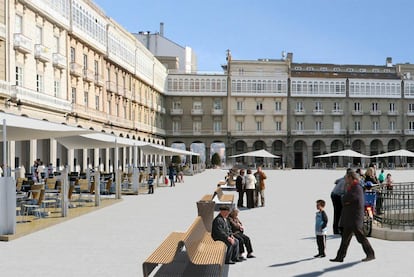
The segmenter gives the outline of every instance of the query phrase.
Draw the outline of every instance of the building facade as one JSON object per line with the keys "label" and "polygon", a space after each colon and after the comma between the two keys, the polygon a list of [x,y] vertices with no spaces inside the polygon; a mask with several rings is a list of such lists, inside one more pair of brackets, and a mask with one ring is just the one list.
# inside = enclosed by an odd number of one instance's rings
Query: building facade
{"label": "building facade", "polygon": [[[92,1],[74,0],[36,0],[32,1],[19,0],[15,1],[1,1],[0,30],[0,74],[1,80],[0,103],[2,111],[103,132],[123,137],[160,144],[164,144],[165,140],[164,114],[165,88],[167,73],[166,69],[135,37],[106,15]],[[27,169],[33,161],[38,158],[47,164],[68,165],[74,170],[83,170],[87,167],[99,167],[104,171],[109,171],[113,165],[114,156],[113,149],[85,149],[68,151],[54,140],[32,140],[17,142],[10,142],[11,167],[25,166]],[[122,148],[119,154],[120,164],[125,168],[128,164],[132,164],[132,149]]]}
{"label": "building facade", "polygon": [[[90,129],[136,140],[171,146],[200,153],[202,162],[208,164],[212,155],[218,151],[224,163],[264,164],[271,167],[285,166],[299,168],[345,165],[349,163],[364,165],[368,160],[339,158],[319,159],[318,155],[348,148],[370,155],[402,148],[414,151],[414,64],[393,64],[389,57],[384,65],[343,65],[294,62],[292,52],[280,59],[234,60],[228,51],[223,71],[216,73],[197,73],[196,58],[194,52],[184,48],[164,37],[163,25],[159,34],[131,34],[89,0],[22,0],[10,1],[0,0],[0,111]],[[76,170],[99,166],[102,171],[111,171],[115,154],[113,149],[91,149],[67,150],[53,139],[37,140],[28,138],[28,141],[11,141],[9,145],[10,167],[29,166],[36,159],[56,165],[67,165]],[[277,159],[243,158],[233,160],[228,156],[263,148],[281,157]],[[119,163],[124,169],[132,163],[133,149],[123,147],[119,154]],[[140,154],[140,164],[156,163],[158,158]],[[378,162],[399,164],[413,161],[394,158]]]}
{"label": "building facade", "polygon": [[182,46],[167,38],[164,34],[164,23],[160,22],[160,32],[152,33],[148,31],[142,31],[132,34],[152,53],[165,65],[169,72],[184,73],[190,74],[197,73],[197,55],[191,47],[187,46]]}
{"label": "building facade", "polygon": [[[214,124],[228,127],[223,132],[225,136],[202,140],[207,132],[194,132],[198,118],[190,117],[191,109],[182,109],[176,123],[172,126],[167,125],[167,145],[179,141],[183,132],[187,134],[186,145],[201,140],[206,146],[207,156],[211,157],[210,145],[215,142],[223,142],[226,156],[259,149],[265,149],[281,157],[281,159],[241,158],[236,161],[251,164],[263,163],[270,167],[287,166],[297,168],[320,167],[351,164],[364,166],[371,161],[367,159],[358,159],[336,158],[327,159],[315,158],[319,155],[350,148],[367,155],[373,155],[402,148],[414,150],[413,124],[412,113],[414,106],[412,99],[413,85],[412,77],[414,66],[407,64],[393,65],[391,58],[387,58],[385,65],[347,65],[307,63],[293,63],[293,54],[289,53],[285,59],[248,61],[229,59],[222,77],[226,78],[227,96],[227,108],[224,112],[221,123]],[[211,102],[210,91],[200,94],[194,92],[192,82],[197,84],[202,75],[179,75],[183,85],[174,86],[170,84],[178,75],[169,74],[168,94],[174,91],[174,101],[167,100],[167,108],[173,109],[175,104],[185,98],[188,107]],[[413,161],[397,158],[377,161],[386,165],[401,164]],[[206,108],[202,118],[219,121],[221,117],[214,117]],[[183,125],[187,118],[193,118],[193,127]],[[180,126],[181,134],[172,131],[175,127]]]}

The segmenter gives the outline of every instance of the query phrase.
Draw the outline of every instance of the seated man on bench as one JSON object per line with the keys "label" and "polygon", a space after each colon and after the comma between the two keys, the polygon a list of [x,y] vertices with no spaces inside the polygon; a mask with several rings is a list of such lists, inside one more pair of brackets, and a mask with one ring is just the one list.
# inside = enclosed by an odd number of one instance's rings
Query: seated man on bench
{"label": "seated man on bench", "polygon": [[234,264],[235,262],[239,262],[243,260],[242,258],[239,258],[239,243],[238,239],[233,236],[228,221],[228,216],[230,212],[230,208],[227,206],[220,206],[220,212],[213,221],[212,226],[212,230],[211,235],[214,241],[218,241],[216,240],[223,241],[227,246],[227,252],[225,262],[227,264]]}

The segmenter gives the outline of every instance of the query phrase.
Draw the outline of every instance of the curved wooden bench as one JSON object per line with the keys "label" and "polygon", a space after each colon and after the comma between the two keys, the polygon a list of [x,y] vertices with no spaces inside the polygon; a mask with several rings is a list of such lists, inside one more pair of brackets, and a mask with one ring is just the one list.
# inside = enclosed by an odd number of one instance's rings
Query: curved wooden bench
{"label": "curved wooden bench", "polygon": [[184,251],[190,264],[186,270],[187,273],[199,276],[199,271],[192,265],[203,265],[208,266],[208,270],[204,272],[211,276],[221,276],[226,254],[227,246],[222,242],[213,240],[210,233],[205,228],[202,218],[199,215],[185,233],[171,233],[164,241],[147,259],[143,264],[143,276],[148,277],[158,264],[171,264],[179,251]]}
{"label": "curved wooden bench", "polygon": [[154,269],[158,264],[167,264],[172,263],[176,254],[179,249],[179,245],[180,241],[184,238],[185,233],[181,232],[172,232],[161,244],[145,261],[143,264],[143,276],[149,276]]}

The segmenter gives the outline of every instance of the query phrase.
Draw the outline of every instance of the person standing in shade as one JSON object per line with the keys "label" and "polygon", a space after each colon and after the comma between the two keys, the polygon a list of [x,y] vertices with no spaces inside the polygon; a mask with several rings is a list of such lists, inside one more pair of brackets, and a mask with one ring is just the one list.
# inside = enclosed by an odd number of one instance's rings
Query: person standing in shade
{"label": "person standing in shade", "polygon": [[265,183],[264,181],[267,177],[263,171],[262,172],[262,167],[259,166],[257,169],[256,173],[254,174],[257,180],[256,188],[255,201],[255,207],[258,207],[259,205],[259,196],[260,198],[260,202],[262,207],[264,207],[265,203],[265,198],[264,193],[265,187]]}
{"label": "person standing in shade", "polygon": [[361,244],[366,256],[362,261],[365,262],[375,259],[375,253],[368,240],[365,236],[363,232],[364,205],[365,203],[363,189],[358,174],[352,170],[347,172],[345,177],[346,185],[346,190],[343,199],[343,207],[341,217],[341,225],[343,229],[341,241],[336,257],[329,261],[336,262],[343,262],[347,252],[348,247],[353,235],[355,235],[358,242]]}
{"label": "person standing in shade", "polygon": [[148,179],[147,184],[148,182],[148,194],[153,194],[154,192],[154,179],[152,174],[150,172]]}
{"label": "person standing in shade", "polygon": [[226,257],[225,262],[227,264],[233,264],[236,262],[240,262],[239,255],[239,243],[238,239],[233,236],[228,218],[230,212],[230,208],[227,206],[220,206],[219,213],[215,218],[212,223],[212,228],[211,235],[214,241],[221,241],[225,243],[227,247]]}
{"label": "person standing in shade", "polygon": [[326,204],[324,200],[317,200],[316,203],[316,207],[318,211],[317,210],[315,221],[315,228],[316,238],[318,249],[318,254],[313,257],[317,258],[321,258],[326,257],[325,251],[326,245],[326,241],[327,227],[328,219],[325,211],[324,210],[325,204]]}
{"label": "person standing in shade", "polygon": [[175,182],[174,178],[175,174],[175,169],[173,165],[171,164],[169,167],[169,175],[170,185],[171,187],[175,186]]}
{"label": "person standing in shade", "polygon": [[247,201],[247,208],[254,208],[255,206],[254,200],[255,188],[256,182],[257,182],[255,177],[250,169],[247,170],[247,174],[245,177],[245,186]]}
{"label": "person standing in shade", "polygon": [[244,169],[241,169],[236,179],[236,189],[238,193],[238,200],[237,207],[243,207],[245,189],[244,188],[245,184],[244,175],[245,172]]}

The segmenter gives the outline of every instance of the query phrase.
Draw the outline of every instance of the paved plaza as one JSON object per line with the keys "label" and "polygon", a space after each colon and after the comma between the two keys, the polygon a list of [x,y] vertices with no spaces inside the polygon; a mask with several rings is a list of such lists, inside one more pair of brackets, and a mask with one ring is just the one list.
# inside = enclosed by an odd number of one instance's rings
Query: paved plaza
{"label": "paved plaza", "polygon": [[[226,171],[218,169],[211,169],[194,176],[185,176],[185,183],[177,183],[175,188],[165,187],[156,189],[154,194],[141,194],[137,196],[124,196],[121,202],[17,239],[9,242],[0,242],[0,264],[1,276],[43,276],[142,276],[142,263],[147,257],[165,238],[171,231],[185,231],[197,215],[196,201],[206,194],[212,193],[218,180],[223,179]],[[251,237],[256,258],[228,266],[228,276],[325,276],[410,276],[414,270],[413,257],[414,242],[387,241],[371,238],[369,239],[376,253],[377,260],[366,263],[359,262],[364,256],[361,246],[353,238],[344,263],[331,263],[328,258],[334,258],[340,242],[340,237],[332,235],[332,207],[330,195],[334,180],[344,174],[344,170],[264,170],[268,177],[266,184],[266,207],[240,211],[240,217],[246,228],[246,234]],[[317,251],[314,233],[315,201],[321,198],[327,201],[326,211],[330,221],[327,244],[327,258],[313,258]],[[414,181],[414,170],[395,170],[391,172],[396,182]]]}

